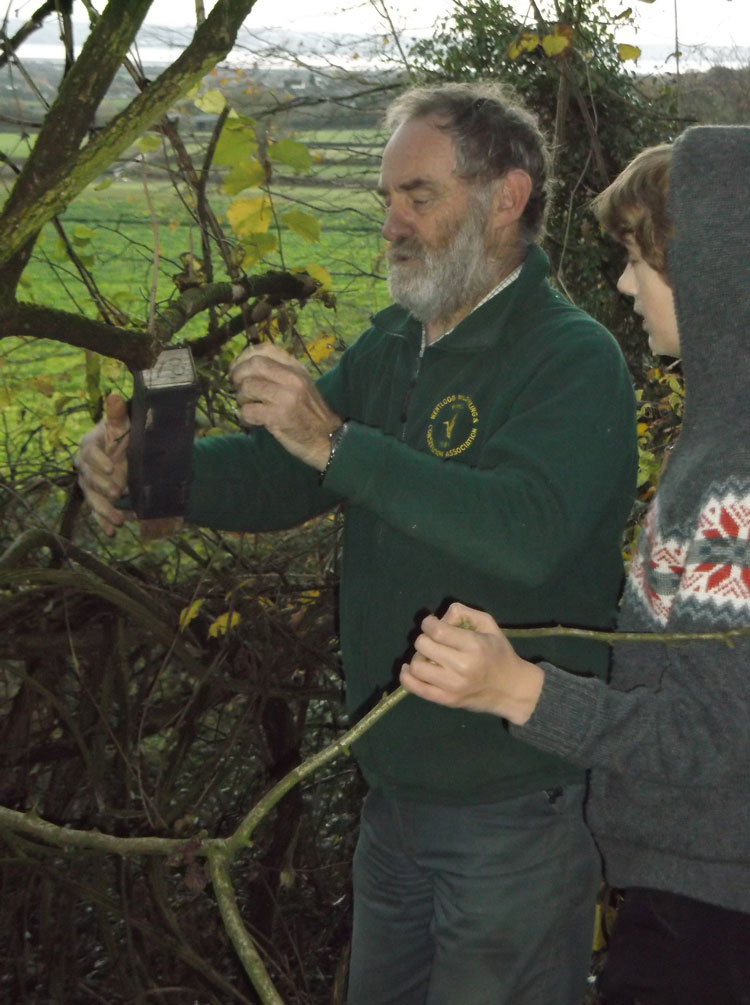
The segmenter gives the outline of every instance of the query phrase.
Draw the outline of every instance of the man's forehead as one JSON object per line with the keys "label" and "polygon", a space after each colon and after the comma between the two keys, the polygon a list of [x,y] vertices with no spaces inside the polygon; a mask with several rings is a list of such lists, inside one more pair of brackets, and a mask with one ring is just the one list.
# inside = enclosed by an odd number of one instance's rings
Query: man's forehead
{"label": "man's forehead", "polygon": [[451,136],[425,119],[412,119],[404,122],[393,133],[383,151],[380,176],[380,188],[389,187],[404,190],[428,186],[439,186],[455,175],[456,160],[454,143]]}

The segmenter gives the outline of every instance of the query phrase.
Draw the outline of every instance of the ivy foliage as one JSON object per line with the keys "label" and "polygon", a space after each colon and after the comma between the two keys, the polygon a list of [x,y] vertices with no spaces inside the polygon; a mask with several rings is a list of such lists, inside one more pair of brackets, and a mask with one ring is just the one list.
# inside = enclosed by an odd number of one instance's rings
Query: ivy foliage
{"label": "ivy foliage", "polygon": [[570,298],[608,326],[619,340],[635,375],[640,376],[645,362],[643,337],[627,302],[614,293],[623,258],[614,243],[599,231],[589,204],[642,147],[671,139],[680,129],[668,96],[644,95],[631,65],[639,50],[616,43],[615,26],[633,16],[627,9],[614,17],[601,0],[579,0],[563,4],[558,0],[529,4],[529,18],[501,0],[461,0],[433,37],[418,42],[411,52],[420,81],[494,79],[501,81],[537,114],[553,149],[553,186],[546,241],[557,282]]}

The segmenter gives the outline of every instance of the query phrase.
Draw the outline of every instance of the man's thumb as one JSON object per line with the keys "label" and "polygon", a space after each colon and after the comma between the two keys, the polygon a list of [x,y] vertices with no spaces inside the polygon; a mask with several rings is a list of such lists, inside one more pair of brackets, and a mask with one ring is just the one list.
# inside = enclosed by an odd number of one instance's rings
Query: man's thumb
{"label": "man's thumb", "polygon": [[127,411],[127,404],[120,394],[112,391],[105,399],[105,419],[113,434],[117,436],[128,431],[130,423]]}

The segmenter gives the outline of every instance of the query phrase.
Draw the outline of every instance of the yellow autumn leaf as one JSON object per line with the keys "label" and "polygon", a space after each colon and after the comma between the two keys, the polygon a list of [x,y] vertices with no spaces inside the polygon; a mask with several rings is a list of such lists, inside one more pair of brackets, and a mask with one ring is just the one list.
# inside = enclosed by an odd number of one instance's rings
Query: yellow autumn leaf
{"label": "yellow autumn leaf", "polygon": [[187,607],[182,609],[179,616],[179,630],[183,632],[197,615],[204,602],[204,599],[197,599]]}
{"label": "yellow autumn leaf", "polygon": [[637,60],[641,55],[641,50],[639,47],[622,43],[617,45],[618,57],[621,61]]}
{"label": "yellow autumn leaf", "polygon": [[648,431],[649,427],[647,423],[641,422],[637,424],[637,433],[639,436],[644,435]]}
{"label": "yellow autumn leaf", "polygon": [[573,32],[569,25],[556,24],[552,32],[544,37],[541,43],[545,53],[549,57],[553,57],[561,54],[572,44]]}
{"label": "yellow autumn leaf", "polygon": [[511,60],[515,60],[524,52],[530,52],[536,49],[539,44],[539,37],[537,33],[524,30],[510,46],[507,53]]}
{"label": "yellow autumn leaf", "polygon": [[334,335],[323,335],[307,345],[307,352],[312,362],[319,363],[328,358],[334,350],[336,340]]}
{"label": "yellow autumn leaf", "polygon": [[226,633],[242,621],[241,615],[236,611],[231,613],[227,611],[214,620],[209,629],[209,636],[215,638],[221,635],[226,635]]}
{"label": "yellow autumn leaf", "polygon": [[320,283],[320,290],[331,290],[332,286],[332,278],[328,270],[319,264],[310,263],[302,270]]}
{"label": "yellow autumn leaf", "polygon": [[254,234],[267,232],[272,219],[271,203],[267,195],[259,197],[247,197],[236,199],[229,207],[227,211],[227,217],[237,236],[248,236]]}
{"label": "yellow autumn leaf", "polygon": [[320,590],[316,589],[310,589],[302,592],[299,597],[299,601],[304,604],[310,604],[316,601],[320,596]]}

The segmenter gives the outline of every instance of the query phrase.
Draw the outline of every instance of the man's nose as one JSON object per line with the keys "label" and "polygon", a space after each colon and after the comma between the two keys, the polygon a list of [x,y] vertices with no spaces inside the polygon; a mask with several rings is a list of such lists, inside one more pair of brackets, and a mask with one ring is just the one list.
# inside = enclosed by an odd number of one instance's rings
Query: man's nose
{"label": "man's nose", "polygon": [[385,239],[390,242],[396,239],[404,237],[410,237],[413,233],[413,228],[407,216],[402,209],[394,204],[392,204],[388,207],[382,229],[382,234]]}

